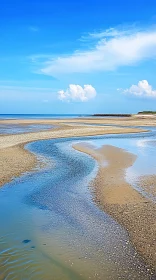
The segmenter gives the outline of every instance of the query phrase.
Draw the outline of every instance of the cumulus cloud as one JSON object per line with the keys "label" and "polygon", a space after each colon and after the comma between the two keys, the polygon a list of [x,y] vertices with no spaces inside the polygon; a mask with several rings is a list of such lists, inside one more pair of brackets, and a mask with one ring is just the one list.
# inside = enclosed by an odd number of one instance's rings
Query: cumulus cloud
{"label": "cumulus cloud", "polygon": [[84,87],[80,86],[81,85],[70,84],[66,91],[62,90],[58,91],[58,98],[63,101],[78,101],[82,102],[89,101],[91,99],[95,98],[96,94],[96,92],[95,88],[91,85],[84,85]]}
{"label": "cumulus cloud", "polygon": [[87,45],[89,48],[82,51],[77,50],[70,54],[66,55],[66,54],[54,57],[49,56],[43,63],[39,72],[46,75],[57,76],[61,74],[68,73],[86,73],[98,71],[109,71],[117,69],[118,67],[125,66],[133,65],[143,60],[148,59],[152,59],[156,58],[156,30],[154,29],[141,31],[132,29],[133,30],[117,30],[113,28],[102,32],[98,33],[89,34],[90,37],[95,39],[91,42],[88,42]]}
{"label": "cumulus cloud", "polygon": [[150,84],[149,84],[147,80],[141,80],[143,81],[139,81],[137,85],[133,85],[129,88],[123,91],[124,93],[128,93],[132,94],[136,96],[145,97],[151,97],[156,98],[156,90],[154,90]]}

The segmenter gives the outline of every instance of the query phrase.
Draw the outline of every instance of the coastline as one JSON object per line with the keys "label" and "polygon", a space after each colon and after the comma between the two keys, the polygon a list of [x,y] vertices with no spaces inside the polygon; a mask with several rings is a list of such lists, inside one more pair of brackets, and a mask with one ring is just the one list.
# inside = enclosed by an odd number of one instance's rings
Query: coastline
{"label": "coastline", "polygon": [[131,241],[138,253],[142,256],[152,273],[153,275],[156,268],[156,253],[155,255],[156,242],[155,238],[156,234],[155,218],[156,214],[156,207],[154,203],[148,199],[145,198],[130,185],[125,179],[125,170],[135,162],[136,156],[119,148],[112,146],[104,146],[98,149],[91,145],[87,145],[84,143],[73,145],[73,147],[77,150],[93,157],[98,162],[99,168],[97,176],[90,185],[97,204],[127,230]]}
{"label": "coastline", "polygon": [[89,126],[83,125],[85,126],[67,125],[61,125],[61,127],[50,130],[48,130],[36,132],[17,134],[3,135],[0,136],[0,149],[6,148],[18,145],[19,144],[23,144],[39,140],[49,139],[62,138],[66,138],[88,136],[95,136],[109,134],[121,134],[130,133],[147,132],[148,130],[136,128],[119,127],[105,126]]}
{"label": "coastline", "polygon": [[140,114],[142,115],[133,115],[130,117],[101,117],[91,116],[75,118],[45,119],[0,119],[0,124],[18,124],[22,125],[33,124],[44,124],[63,125],[67,124],[67,125],[76,123],[83,124],[83,123],[88,124],[116,125],[125,126],[156,126],[156,115],[144,115]]}
{"label": "coastline", "polygon": [[[84,145],[76,145],[74,148],[84,153],[91,155],[99,163],[99,170],[96,178],[92,183],[92,188],[96,203],[106,212],[125,228],[129,234],[133,245],[146,262],[149,268],[156,268],[155,241],[154,237],[155,223],[154,214],[156,211],[155,205],[149,200],[144,198],[127,183],[124,178],[124,171],[135,162],[136,156],[116,147],[108,146],[96,150],[94,146]],[[59,125],[59,127],[45,131],[18,134],[2,135],[0,137],[0,164],[2,167],[2,172],[0,176],[0,187],[14,178],[19,176],[24,172],[33,170],[38,165],[39,161],[35,155],[25,149],[24,147],[26,143],[47,139],[66,138],[103,135],[110,134],[120,134],[142,132],[148,131],[144,129],[124,127],[100,126],[91,126],[83,125],[79,123],[73,124],[65,122],[63,124],[62,120],[55,120],[55,123]],[[148,178],[143,178],[148,188]],[[26,125],[28,120],[22,121],[21,123]],[[40,124],[40,119],[35,122]],[[42,121],[47,124],[47,119]],[[108,165],[103,164],[109,161]],[[151,273],[155,273],[151,269]],[[107,187],[104,187],[104,182]]]}
{"label": "coastline", "polygon": [[62,125],[58,128],[45,131],[26,133],[20,134],[0,135],[0,165],[2,171],[0,175],[0,186],[2,186],[13,178],[19,176],[26,171],[30,171],[38,165],[38,161],[35,155],[28,151],[24,149],[24,145],[30,142],[47,139],[66,138],[76,137],[91,136],[103,135],[108,134],[120,134],[142,132],[148,130],[143,130],[136,128],[118,128],[106,126],[107,127],[101,126],[86,126],[66,125]]}
{"label": "coastline", "polygon": [[132,133],[146,131],[138,129],[130,128],[116,128],[100,126],[84,126],[62,125],[58,128],[45,131],[26,133],[20,134],[0,135],[0,165],[2,171],[0,177],[0,186],[2,186],[6,183],[10,181],[14,177],[19,177],[23,172],[29,171],[36,167],[38,162],[37,158],[30,152],[24,149],[24,144],[35,141],[39,140],[61,138],[74,137],[103,135],[106,134]]}

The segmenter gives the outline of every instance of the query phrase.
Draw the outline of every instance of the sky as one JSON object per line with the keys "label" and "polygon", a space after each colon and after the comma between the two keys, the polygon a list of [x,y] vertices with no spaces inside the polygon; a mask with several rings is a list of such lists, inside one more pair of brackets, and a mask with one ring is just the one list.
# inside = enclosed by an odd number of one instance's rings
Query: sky
{"label": "sky", "polygon": [[6,0],[1,2],[0,17],[0,114],[77,114],[112,113],[134,113],[145,110],[156,110],[156,5],[154,0],[105,0],[81,0],[77,1],[61,0],[54,1],[50,0]]}

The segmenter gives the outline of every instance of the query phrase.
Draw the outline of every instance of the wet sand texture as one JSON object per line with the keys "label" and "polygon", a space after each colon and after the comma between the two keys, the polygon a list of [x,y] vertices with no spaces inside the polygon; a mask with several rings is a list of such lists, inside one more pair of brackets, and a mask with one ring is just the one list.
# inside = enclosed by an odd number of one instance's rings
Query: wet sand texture
{"label": "wet sand texture", "polygon": [[32,168],[36,166],[36,161],[34,155],[24,150],[22,144],[30,142],[44,139],[65,138],[67,137],[82,136],[99,135],[116,133],[124,133],[139,132],[142,130],[130,128],[119,128],[105,127],[77,126],[67,125],[63,125],[59,128],[53,129],[51,130],[32,133],[28,133],[11,135],[6,135],[0,136],[0,171],[1,169],[0,176],[0,186],[7,182],[11,180],[11,178],[15,176],[15,177],[19,176],[23,172],[31,170]]}
{"label": "wet sand texture", "polygon": [[75,149],[88,154],[95,158],[98,162],[99,166],[99,170],[96,179],[92,183],[92,187],[96,201],[100,206],[103,209],[125,227],[129,234],[132,242],[136,249],[144,259],[147,264],[154,270],[156,269],[156,205],[151,201],[145,198],[126,182],[125,177],[125,170],[135,162],[136,156],[116,147],[110,146],[104,146],[101,148],[97,149],[93,146],[83,143],[74,145]]}
{"label": "wet sand texture", "polygon": [[24,119],[22,120],[18,119],[14,119],[10,120],[0,119],[0,124],[22,124],[20,125],[29,124],[53,124],[57,125],[73,123],[80,123],[80,124],[84,123],[93,124],[93,123],[98,124],[105,124],[110,125],[108,124],[114,125],[133,126],[156,126],[156,115],[133,115],[130,117],[115,117],[117,118],[111,117],[104,117],[106,118],[98,117],[85,117],[81,118],[65,119]]}
{"label": "wet sand texture", "polygon": [[146,130],[142,130],[135,128],[125,128],[113,127],[105,126],[107,127],[101,126],[83,126],[69,125],[67,126],[63,126],[60,128],[45,131],[30,133],[19,134],[11,135],[5,135],[0,137],[0,148],[5,148],[24,143],[26,143],[38,140],[49,139],[62,138],[87,136],[91,136],[109,134],[116,134],[142,132]]}
{"label": "wet sand texture", "polygon": [[38,161],[37,160],[36,156],[29,152],[23,148],[23,145],[19,145],[17,146],[11,147],[4,149],[0,149],[0,186],[1,186],[5,183],[10,181],[13,177],[16,177],[27,171],[29,171],[33,169],[37,164]]}
{"label": "wet sand texture", "polygon": [[143,176],[139,177],[137,181],[137,185],[140,187],[146,192],[150,195],[152,195],[153,199],[154,197],[156,201],[156,175],[154,174],[155,175]]}

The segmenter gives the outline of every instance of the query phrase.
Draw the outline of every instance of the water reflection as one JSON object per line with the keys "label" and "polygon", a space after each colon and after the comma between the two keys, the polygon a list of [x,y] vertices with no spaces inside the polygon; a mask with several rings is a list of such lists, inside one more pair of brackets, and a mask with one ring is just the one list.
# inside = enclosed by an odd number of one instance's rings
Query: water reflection
{"label": "water reflection", "polygon": [[[89,181],[96,175],[97,169],[96,162],[88,156],[73,150],[71,146],[76,140],[63,139],[61,140],[52,140],[40,141],[27,145],[30,150],[55,162],[55,167],[50,164],[43,169],[36,172],[28,174],[19,178],[8,184],[0,190],[0,201],[1,205],[0,218],[1,227],[0,240],[1,274],[4,279],[57,279],[61,280],[78,279],[153,279],[147,272],[142,261],[129,242],[128,234],[110,217],[96,206],[92,200],[92,196],[88,188]],[[81,140],[93,141],[97,146],[106,143],[128,149],[139,154],[138,146],[136,144],[137,139],[129,138],[121,138],[112,138],[104,137],[99,140],[93,138],[86,138]],[[151,157],[154,153],[150,153]]]}
{"label": "water reflection", "polygon": [[29,124],[29,125],[27,124],[23,125],[15,124],[0,124],[0,135],[3,134],[19,134],[29,132],[34,132],[46,130],[54,128],[56,128],[57,127],[53,125],[43,124]]}

